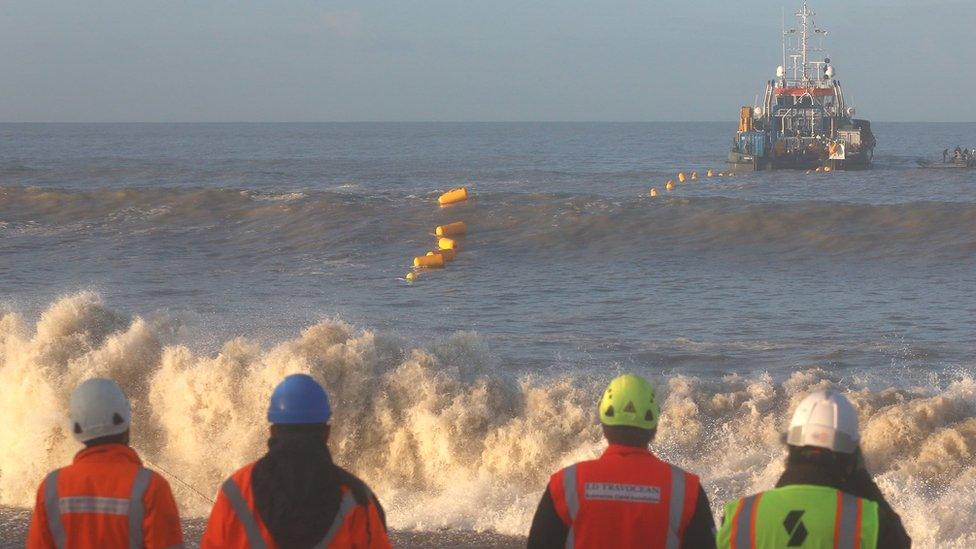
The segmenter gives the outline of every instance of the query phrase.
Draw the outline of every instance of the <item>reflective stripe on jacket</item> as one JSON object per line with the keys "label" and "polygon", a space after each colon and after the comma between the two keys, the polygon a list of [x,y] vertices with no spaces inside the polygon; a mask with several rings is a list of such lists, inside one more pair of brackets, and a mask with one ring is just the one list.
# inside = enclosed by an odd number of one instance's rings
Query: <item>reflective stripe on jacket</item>
{"label": "reflective stripe on jacket", "polygon": [[157,549],[182,547],[182,536],[178,512],[168,484],[161,476],[143,467],[137,453],[126,445],[106,444],[88,448],[76,454],[73,465],[51,472],[39,487],[27,544],[28,548],[48,548],[65,549],[99,547],[112,547],[136,549]]}
{"label": "reflective stripe on jacket", "polygon": [[809,485],[790,485],[777,488],[728,503],[725,508],[726,518],[719,531],[717,539],[719,548],[740,549],[794,547],[813,549],[876,549],[879,525],[877,503],[829,487]]}
{"label": "reflective stripe on jacket", "polygon": [[[274,549],[278,547],[256,509],[251,476],[255,464],[251,463],[236,472],[223,483],[212,511],[201,544],[201,548],[237,548]],[[348,547],[389,548],[390,544],[384,522],[371,498],[364,505],[357,502],[350,487],[341,485],[342,497],[336,517],[322,540],[315,545],[315,549],[324,549],[328,547]]]}
{"label": "reflective stripe on jacket", "polygon": [[699,491],[699,481],[697,477],[659,459],[646,449],[611,444],[599,459],[577,463],[558,472],[551,477],[549,488],[557,514],[569,528],[566,547],[645,547],[679,549],[685,530],[694,512]]}

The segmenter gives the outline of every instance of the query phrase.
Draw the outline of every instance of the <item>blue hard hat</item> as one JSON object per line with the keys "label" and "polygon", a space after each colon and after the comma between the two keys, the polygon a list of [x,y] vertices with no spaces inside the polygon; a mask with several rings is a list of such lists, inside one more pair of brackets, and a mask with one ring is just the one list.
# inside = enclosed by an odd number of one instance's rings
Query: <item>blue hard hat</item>
{"label": "blue hard hat", "polygon": [[326,423],[331,418],[332,412],[328,397],[323,387],[310,376],[305,374],[294,374],[286,377],[277,385],[272,394],[267,416],[269,422],[273,424],[301,424]]}

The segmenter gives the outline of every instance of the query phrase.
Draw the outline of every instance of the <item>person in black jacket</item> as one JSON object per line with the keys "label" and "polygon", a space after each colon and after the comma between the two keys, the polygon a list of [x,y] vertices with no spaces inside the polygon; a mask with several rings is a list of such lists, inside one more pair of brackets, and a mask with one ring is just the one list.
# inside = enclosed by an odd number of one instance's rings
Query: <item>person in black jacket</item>
{"label": "person in black jacket", "polygon": [[822,546],[861,547],[865,549],[902,549],[911,547],[911,541],[899,517],[890,506],[867,470],[860,447],[857,411],[845,396],[833,390],[813,392],[802,401],[793,415],[787,436],[788,456],[784,472],[773,489],[732,501],[727,504],[716,544],[723,549],[735,546]]}
{"label": "person in black jacket", "polygon": [[877,548],[894,549],[911,548],[911,540],[904,527],[899,516],[890,505],[866,468],[860,447],[852,456],[827,451],[816,447],[795,447],[791,446],[784,471],[776,484],[776,488],[791,485],[811,485],[828,486],[852,495],[878,503],[879,527]]}

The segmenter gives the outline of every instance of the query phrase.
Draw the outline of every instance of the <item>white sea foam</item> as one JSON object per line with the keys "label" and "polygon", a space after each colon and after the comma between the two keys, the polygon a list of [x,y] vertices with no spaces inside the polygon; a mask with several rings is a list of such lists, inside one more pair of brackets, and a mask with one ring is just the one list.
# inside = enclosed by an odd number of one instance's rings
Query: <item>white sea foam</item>
{"label": "white sea foam", "polygon": [[[175,332],[166,322],[127,317],[107,307],[96,294],[82,293],[55,301],[32,327],[16,312],[0,316],[0,412],[8,427],[0,431],[0,504],[31,506],[36,486],[48,470],[68,462],[78,447],[64,429],[65,406],[72,387],[82,379],[95,375],[115,377],[125,388],[134,402],[134,444],[149,462],[178,477],[170,479],[184,514],[205,515],[209,504],[181,483],[212,495],[225,475],[263,452],[266,434],[264,408],[274,384],[289,372],[310,372],[330,390],[336,411],[332,447],[338,461],[363,477],[380,494],[393,527],[425,529],[448,527],[524,534],[548,475],[562,465],[598,454],[602,446],[592,407],[604,378],[503,377],[478,335],[461,332],[428,346],[410,345],[398,339],[330,321],[315,324],[296,337],[266,349],[243,337],[225,342],[217,354],[203,355],[173,340]],[[972,547],[976,542],[976,382],[971,372],[944,372],[927,387],[893,387],[879,391],[847,387],[861,415],[864,447],[869,465],[920,547]],[[782,469],[782,434],[790,410],[807,391],[838,384],[831,372],[815,369],[796,372],[783,381],[768,375],[714,379],[679,376],[657,380],[665,411],[655,449],[664,456],[701,475],[716,511],[729,498],[771,486]]]}

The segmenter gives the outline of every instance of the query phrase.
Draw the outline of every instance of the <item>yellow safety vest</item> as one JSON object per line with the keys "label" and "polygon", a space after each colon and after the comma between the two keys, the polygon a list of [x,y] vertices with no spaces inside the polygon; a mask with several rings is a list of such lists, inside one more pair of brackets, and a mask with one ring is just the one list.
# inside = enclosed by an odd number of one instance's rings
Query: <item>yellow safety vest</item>
{"label": "yellow safety vest", "polygon": [[810,485],[789,485],[746,497],[727,503],[725,507],[725,519],[717,535],[717,547],[724,549],[779,549],[793,547],[808,549],[876,549],[879,529],[878,506],[876,502],[854,496],[830,487]]}

